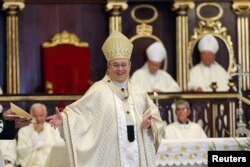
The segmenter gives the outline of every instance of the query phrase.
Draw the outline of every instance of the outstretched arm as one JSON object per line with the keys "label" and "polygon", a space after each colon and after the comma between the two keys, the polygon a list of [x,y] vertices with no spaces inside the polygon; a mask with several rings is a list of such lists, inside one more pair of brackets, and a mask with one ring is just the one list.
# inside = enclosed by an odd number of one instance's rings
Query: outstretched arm
{"label": "outstretched arm", "polygon": [[63,118],[57,106],[55,109],[55,114],[51,116],[47,117],[48,122],[52,125],[51,126],[55,128],[60,127],[63,123]]}

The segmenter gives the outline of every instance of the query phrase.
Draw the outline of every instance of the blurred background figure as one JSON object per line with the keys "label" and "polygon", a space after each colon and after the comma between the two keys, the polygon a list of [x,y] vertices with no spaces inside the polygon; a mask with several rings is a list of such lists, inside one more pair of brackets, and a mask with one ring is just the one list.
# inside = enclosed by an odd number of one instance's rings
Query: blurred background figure
{"label": "blurred background figure", "polygon": [[199,124],[193,122],[189,120],[189,117],[191,113],[191,111],[189,103],[185,100],[179,100],[175,102],[175,110],[176,118],[177,120],[173,123],[170,124],[165,127],[164,132],[165,130],[164,138],[167,139],[176,139],[195,138],[207,138],[207,137],[204,131]]}
{"label": "blurred background figure", "polygon": [[36,103],[31,106],[30,110],[30,114],[34,117],[34,120],[29,125],[22,128],[18,131],[17,149],[18,155],[18,161],[22,167],[44,167],[47,157],[53,145],[60,144],[63,142],[63,139],[61,138],[58,130],[53,128],[49,123],[45,122],[47,115],[47,111],[46,106],[40,103]]}
{"label": "blurred background figure", "polygon": [[146,63],[139,69],[134,72],[131,78],[132,82],[135,82],[145,90],[148,92],[177,92],[181,91],[180,87],[172,77],[172,76],[165,71],[161,69],[161,66],[163,61],[167,56],[167,52],[164,46],[160,42],[156,42],[152,44],[146,49],[147,59],[148,57],[148,59]]}
{"label": "blurred background figure", "polygon": [[5,166],[3,167],[16,167],[17,152],[16,147],[16,140],[14,139],[12,140],[0,140],[0,150],[2,154],[2,156],[4,163]]}
{"label": "blurred background figure", "polygon": [[188,87],[189,90],[200,92],[208,91],[212,91],[211,85],[212,83],[216,83],[217,87],[216,91],[229,91],[228,82],[231,77],[226,71],[220,64],[216,62],[216,54],[219,50],[219,46],[218,42],[214,36],[210,34],[208,34],[203,36],[200,40],[198,44],[198,48],[200,53],[200,63],[191,68],[189,76]]}

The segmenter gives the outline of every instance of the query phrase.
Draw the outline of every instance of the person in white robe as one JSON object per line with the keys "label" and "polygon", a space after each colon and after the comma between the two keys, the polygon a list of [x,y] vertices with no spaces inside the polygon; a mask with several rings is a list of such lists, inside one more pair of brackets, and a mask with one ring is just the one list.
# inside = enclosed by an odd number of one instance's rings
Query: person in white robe
{"label": "person in white robe", "polygon": [[12,140],[0,140],[0,150],[2,154],[2,156],[4,163],[5,166],[3,167],[16,167],[17,153],[16,144],[16,140],[14,139]]}
{"label": "person in white robe", "polygon": [[175,107],[176,121],[164,127],[164,139],[186,139],[191,138],[189,139],[200,138],[207,138],[207,136],[204,131],[198,123],[193,122],[189,120],[189,117],[191,113],[191,111],[189,103],[185,100],[179,100],[175,103]]}
{"label": "person in white robe", "polygon": [[[4,167],[16,167],[17,153],[16,143],[16,139],[13,139],[3,140],[0,135],[0,148],[1,153],[4,165]],[[3,120],[0,119],[0,120],[2,124],[0,126],[0,134],[3,132],[4,123],[3,123],[5,118],[3,113]],[[3,110],[3,108],[1,104],[0,106],[0,114],[2,114]],[[0,88],[0,94],[3,94],[1,87]],[[6,123],[5,121],[5,126],[7,126]],[[10,131],[6,132],[9,133],[9,132]],[[5,135],[4,138],[6,137]],[[0,165],[1,167],[1,163]]]}
{"label": "person in white robe", "polygon": [[119,32],[115,31],[105,40],[102,49],[107,61],[107,75],[101,80],[94,83],[82,98],[67,106],[61,114],[56,107],[56,114],[47,118],[52,126],[60,128],[66,143],[69,161],[69,167],[155,167],[156,160],[155,159],[156,152],[159,146],[163,132],[163,124],[158,109],[145,91],[129,81],[129,72],[131,68],[131,63],[130,59],[133,46],[129,39]]}
{"label": "person in white robe", "polygon": [[21,128],[18,132],[17,148],[18,156],[18,161],[22,167],[45,167],[44,165],[46,161],[48,155],[53,145],[59,144],[63,142],[63,140],[60,136],[58,129],[54,129],[50,124],[46,122],[47,112],[46,106],[40,103],[36,103],[31,106],[30,110],[30,114],[34,117],[34,121],[27,126]]}
{"label": "person in white robe", "polygon": [[211,87],[212,83],[216,83],[217,87],[216,91],[228,91],[229,89],[228,83],[231,78],[231,77],[221,65],[215,60],[217,51],[218,51],[219,47],[219,46],[218,42],[214,36],[210,34],[205,34],[200,40],[198,44],[198,48],[200,52],[200,63],[196,65],[190,69],[188,84],[188,89],[192,91],[203,92],[210,92],[214,90]]}
{"label": "person in white robe", "polygon": [[131,78],[132,82],[135,82],[148,92],[180,92],[181,90],[180,86],[178,84],[170,74],[165,71],[161,69],[161,66],[163,61],[167,56],[167,52],[165,48],[162,43],[158,42],[153,42],[146,50],[147,58],[148,58],[147,62],[139,69],[134,72]]}

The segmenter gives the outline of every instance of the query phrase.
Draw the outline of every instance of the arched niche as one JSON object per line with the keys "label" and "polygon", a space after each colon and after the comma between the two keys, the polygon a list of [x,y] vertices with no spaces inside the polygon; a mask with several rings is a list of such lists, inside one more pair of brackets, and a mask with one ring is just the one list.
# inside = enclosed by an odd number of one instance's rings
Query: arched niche
{"label": "arched niche", "polygon": [[[199,62],[199,52],[197,46],[200,39],[206,34],[210,34],[214,36],[217,40],[219,44],[219,50],[216,55],[216,61],[222,65],[228,73],[232,73],[236,71],[237,70],[236,65],[234,53],[233,42],[232,44],[231,36],[227,34],[227,28],[222,26],[222,23],[218,20],[223,14],[223,10],[221,6],[219,4],[215,3],[203,3],[198,6],[196,11],[197,15],[201,20],[198,27],[194,28],[194,34],[192,35],[190,40],[188,44],[188,49],[187,53],[189,58],[188,65],[189,69]],[[212,8],[218,11],[218,13],[214,16],[206,17],[202,15],[202,11],[204,7],[205,10],[208,10]]]}
{"label": "arched niche", "polygon": [[[148,46],[154,42],[159,42],[163,44],[164,45],[160,38],[156,36],[151,32],[153,32],[153,28],[152,26],[147,23],[149,23],[153,22],[158,17],[158,13],[157,9],[154,6],[147,4],[136,5],[131,11],[131,13],[132,19],[136,22],[140,24],[136,26],[136,34],[131,37],[130,36],[130,40],[134,45],[131,61],[133,62],[134,59],[136,59],[137,64],[133,64],[132,67],[132,72],[139,68],[147,61],[146,50]],[[137,17],[136,14],[139,10],[151,10],[152,14],[152,17],[147,19],[142,19]],[[165,72],[167,69],[167,57],[165,57],[162,67],[162,68]]]}

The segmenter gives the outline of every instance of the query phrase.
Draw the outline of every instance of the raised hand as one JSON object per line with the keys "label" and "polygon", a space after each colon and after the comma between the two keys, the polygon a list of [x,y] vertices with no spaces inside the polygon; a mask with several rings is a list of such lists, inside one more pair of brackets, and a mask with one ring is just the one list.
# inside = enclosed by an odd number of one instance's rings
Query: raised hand
{"label": "raised hand", "polygon": [[55,114],[51,116],[47,117],[48,122],[50,123],[52,127],[56,128],[62,125],[63,123],[63,118],[57,106],[55,109]]}

